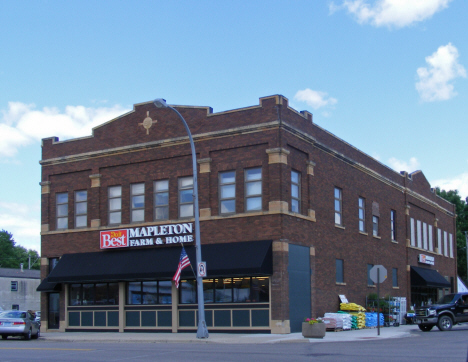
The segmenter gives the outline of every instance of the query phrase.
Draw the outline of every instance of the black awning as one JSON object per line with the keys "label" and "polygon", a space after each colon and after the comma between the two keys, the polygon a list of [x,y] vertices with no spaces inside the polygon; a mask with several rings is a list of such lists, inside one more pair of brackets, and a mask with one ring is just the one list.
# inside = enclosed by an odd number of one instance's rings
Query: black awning
{"label": "black awning", "polygon": [[441,288],[446,288],[451,287],[451,284],[439,273],[436,270],[418,267],[411,266],[411,285],[414,286],[432,287]]}
{"label": "black awning", "polygon": [[[53,283],[96,282],[128,281],[135,280],[172,279],[179,261],[181,251],[181,247],[141,248],[142,249],[108,250],[99,252],[72,254],[64,254],[48,277],[48,281]],[[258,276],[272,275],[273,271],[272,260],[272,241],[253,241],[248,242],[202,245],[202,258],[207,264],[207,278],[235,276]],[[195,246],[191,245],[185,247],[193,268],[196,272]],[[191,268],[185,268],[182,273],[181,278],[195,278]]]}
{"label": "black awning", "polygon": [[59,283],[54,283],[49,281],[48,278],[49,277],[46,277],[37,288],[36,291],[43,292],[57,292],[61,290],[61,284]]}

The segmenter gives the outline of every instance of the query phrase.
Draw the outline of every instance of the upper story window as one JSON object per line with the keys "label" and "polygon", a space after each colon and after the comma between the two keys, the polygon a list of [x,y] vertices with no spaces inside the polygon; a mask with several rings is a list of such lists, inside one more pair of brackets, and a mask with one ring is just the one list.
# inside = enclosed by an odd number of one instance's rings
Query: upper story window
{"label": "upper story window", "polygon": [[194,207],[193,190],[194,192],[193,185],[193,177],[192,176],[188,177],[179,178],[178,182],[179,190],[179,218],[185,218],[194,216]]}
{"label": "upper story window", "polygon": [[370,286],[374,286],[374,283],[370,277],[370,271],[373,267],[375,265],[371,264],[367,264],[367,285]]}
{"label": "upper story window", "polygon": [[68,193],[57,193],[56,196],[56,203],[57,225],[57,229],[67,229],[68,227]]}
{"label": "upper story window", "polygon": [[169,218],[169,181],[167,180],[154,181],[154,205],[155,209],[154,216],[155,220],[163,220]]}
{"label": "upper story window", "polygon": [[344,283],[344,260],[342,259],[336,259],[336,283],[340,283],[340,284]]}
{"label": "upper story window", "polygon": [[391,210],[390,214],[391,218],[391,240],[395,241],[396,239],[396,212],[395,210]]}
{"label": "upper story window", "polygon": [[366,231],[365,220],[365,199],[361,197],[359,197],[358,206],[359,210],[358,214],[359,218],[359,230],[360,232],[364,232]]}
{"label": "upper story window", "polygon": [[295,213],[299,213],[301,212],[300,208],[301,200],[301,186],[300,182],[301,180],[301,176],[299,172],[295,171],[291,171],[291,211]]}
{"label": "upper story window", "polygon": [[49,258],[49,273],[54,269],[60,259],[61,258],[56,257],[54,258]]}
{"label": "upper story window", "polygon": [[379,217],[377,216],[373,216],[373,236],[379,236]]}
{"label": "upper story window", "polygon": [[398,270],[397,268],[393,268],[392,271],[392,286],[396,288],[397,286],[398,288]]}
{"label": "upper story window", "polygon": [[11,291],[18,291],[18,282],[16,281],[11,281]]}
{"label": "upper story window", "polygon": [[235,171],[228,171],[219,173],[219,206],[220,214],[226,214],[235,213],[236,209],[235,210],[236,205],[235,200],[236,194],[236,190],[235,177],[236,175]]}
{"label": "upper story window", "polygon": [[259,166],[259,168],[245,169],[245,211],[262,211],[262,170]]}
{"label": "upper story window", "polygon": [[76,191],[75,194],[75,228],[78,228],[87,227],[87,192],[88,191],[85,190],[81,191]]}
{"label": "upper story window", "polygon": [[145,189],[145,184],[143,183],[131,184],[131,222],[135,223],[136,222],[144,222],[144,218],[145,196],[144,197]]}
{"label": "upper story window", "polygon": [[334,200],[335,220],[335,224],[338,225],[343,225],[342,214],[342,190],[339,188],[335,187],[334,190]]}
{"label": "upper story window", "polygon": [[122,197],[122,186],[113,186],[108,188],[109,211],[109,224],[120,224],[121,222]]}

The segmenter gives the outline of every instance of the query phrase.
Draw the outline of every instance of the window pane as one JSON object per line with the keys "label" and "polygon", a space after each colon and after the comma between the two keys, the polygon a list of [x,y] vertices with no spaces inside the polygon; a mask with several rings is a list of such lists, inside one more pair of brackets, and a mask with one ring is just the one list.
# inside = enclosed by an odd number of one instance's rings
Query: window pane
{"label": "window pane", "polygon": [[190,280],[186,281],[181,281],[180,286],[180,303],[185,304],[193,304],[197,303],[196,288],[196,281],[194,280]]}
{"label": "window pane", "polygon": [[156,219],[168,219],[169,216],[168,211],[168,207],[159,207],[157,208],[156,209]]}
{"label": "window pane", "polygon": [[298,200],[292,199],[291,202],[291,211],[297,213],[299,213],[299,204]]}
{"label": "window pane", "polygon": [[291,196],[295,198],[299,198],[299,187],[296,185],[292,185],[291,188]]}
{"label": "window pane", "polygon": [[230,183],[234,183],[235,181],[235,172],[233,171],[229,172],[225,172],[220,174],[220,182],[223,184]]}
{"label": "window pane", "polygon": [[121,199],[119,198],[115,198],[117,199],[110,199],[109,202],[109,206],[110,210],[120,210],[121,208]]}
{"label": "window pane", "polygon": [[168,190],[169,184],[168,180],[160,180],[162,181],[157,181],[155,184],[155,190],[158,191],[166,191]]}
{"label": "window pane", "polygon": [[157,293],[157,283],[156,281],[152,281],[150,282],[143,282],[142,285],[142,304],[157,304],[158,300]]}
{"label": "window pane", "polygon": [[235,185],[224,185],[226,186],[221,186],[221,197],[222,199],[229,198],[234,198],[235,196]]}
{"label": "window pane", "polygon": [[109,285],[108,292],[109,290],[108,299],[108,304],[114,305],[118,305],[119,303],[119,287],[118,283],[109,283]]}
{"label": "window pane", "polygon": [[262,204],[261,206],[262,201],[261,197],[258,197],[254,198],[250,198],[246,200],[247,202],[247,208],[246,208],[248,211],[253,210],[261,210],[262,208]]}
{"label": "window pane", "polygon": [[140,208],[144,207],[144,197],[143,195],[141,196],[133,196],[132,199],[132,208]]}
{"label": "window pane", "polygon": [[367,264],[367,284],[370,285],[374,285],[374,283],[370,277],[370,271],[373,267],[373,265],[371,264]]}
{"label": "window pane", "polygon": [[233,281],[233,301],[236,302],[246,302],[250,301],[250,278],[234,278]]}
{"label": "window pane", "polygon": [[162,192],[164,193],[159,193],[155,194],[155,205],[168,205],[169,198],[169,194],[166,192]]}
{"label": "window pane", "polygon": [[398,287],[398,279],[397,270],[398,270],[397,268],[393,268],[392,271],[392,279],[393,285],[391,286],[395,287]]}
{"label": "window pane", "polygon": [[259,180],[261,180],[261,168],[257,168],[255,169],[250,169],[246,170],[246,181]]}
{"label": "window pane", "polygon": [[76,202],[80,202],[88,200],[87,199],[87,191],[77,191],[75,194]]}
{"label": "window pane", "polygon": [[261,182],[251,182],[246,184],[246,196],[257,195],[261,194]]}
{"label": "window pane", "polygon": [[76,227],[86,227],[87,225],[87,216],[85,215],[81,216],[77,216],[76,219]]}
{"label": "window pane", "polygon": [[188,189],[190,190],[181,190],[180,193],[180,203],[192,203],[193,201],[193,189]]}
{"label": "window pane", "polygon": [[179,180],[180,184],[179,182],[180,187],[185,188],[192,187],[193,185],[193,177],[188,177],[184,178],[180,178]]}
{"label": "window pane", "polygon": [[192,217],[194,213],[193,210],[193,205],[191,204],[189,205],[181,205],[180,208],[180,217]]}
{"label": "window pane", "polygon": [[132,184],[131,187],[131,191],[133,195],[140,194],[144,194],[144,183],[139,183],[141,184]]}
{"label": "window pane", "polygon": [[58,218],[57,221],[57,228],[60,229],[64,229],[68,228],[68,218]]}
{"label": "window pane", "polygon": [[86,214],[87,212],[87,202],[81,202],[76,204],[76,213],[79,214]]}
{"label": "window pane", "polygon": [[341,225],[341,214],[337,213],[335,213],[335,224],[340,225]]}
{"label": "window pane", "polygon": [[359,199],[359,207],[364,207],[364,199],[360,198]]}
{"label": "window pane", "polygon": [[215,285],[215,302],[220,303],[228,303],[232,302],[232,279],[230,278],[225,278],[223,279],[217,279]]}
{"label": "window pane", "polygon": [[64,204],[62,205],[58,205],[57,208],[57,216],[67,216],[68,214],[68,204]]}
{"label": "window pane", "polygon": [[109,214],[109,222],[112,224],[117,224],[121,223],[121,212],[113,212]]}
{"label": "window pane", "polygon": [[341,210],[341,204],[339,200],[335,200],[334,205],[335,203],[335,211],[336,211],[340,212]]}
{"label": "window pane", "polygon": [[81,304],[82,299],[80,294],[81,290],[81,284],[71,284],[70,289],[70,305],[74,306],[78,305],[82,305]]}
{"label": "window pane", "polygon": [[222,201],[221,204],[221,213],[234,213],[235,211],[235,200],[228,200],[226,201]]}
{"label": "window pane", "polygon": [[204,302],[207,303],[213,303],[214,301],[214,281],[211,279],[204,279],[203,282],[203,286]]}
{"label": "window pane", "polygon": [[67,203],[68,201],[68,194],[66,193],[61,193],[56,195],[56,199],[57,203],[61,204],[63,203]]}
{"label": "window pane", "polygon": [[341,199],[341,190],[337,188],[335,188],[334,193],[336,199]]}
{"label": "window pane", "polygon": [[143,221],[144,221],[144,210],[133,210],[132,213],[132,222]]}
{"label": "window pane", "polygon": [[109,197],[113,198],[114,197],[120,197],[121,195],[121,186],[114,186],[109,188]]}
{"label": "window pane", "polygon": [[336,259],[336,282],[338,283],[342,283],[344,282],[343,273],[343,260],[339,259]]}
{"label": "window pane", "polygon": [[363,209],[359,209],[359,217],[360,219],[364,219],[364,210]]}
{"label": "window pane", "polygon": [[141,304],[142,301],[141,284],[140,282],[129,282],[127,285],[127,295],[128,301],[127,299],[127,304]]}
{"label": "window pane", "polygon": [[251,299],[250,297],[251,302],[269,302],[269,279],[260,277],[259,278],[253,277],[252,278]]}
{"label": "window pane", "polygon": [[363,221],[359,221],[359,229],[360,231],[364,231],[364,222]]}
{"label": "window pane", "polygon": [[95,295],[95,291],[94,284],[83,284],[83,305],[94,305]]}
{"label": "window pane", "polygon": [[159,304],[171,304],[172,302],[172,296],[171,291],[172,285],[171,281],[159,281]]}
{"label": "window pane", "polygon": [[96,300],[95,298],[96,305],[103,305],[108,304],[108,298],[107,283],[99,283],[97,284],[96,285]]}
{"label": "window pane", "polygon": [[299,173],[294,171],[292,171],[291,174],[291,181],[294,183],[298,184],[299,182]]}

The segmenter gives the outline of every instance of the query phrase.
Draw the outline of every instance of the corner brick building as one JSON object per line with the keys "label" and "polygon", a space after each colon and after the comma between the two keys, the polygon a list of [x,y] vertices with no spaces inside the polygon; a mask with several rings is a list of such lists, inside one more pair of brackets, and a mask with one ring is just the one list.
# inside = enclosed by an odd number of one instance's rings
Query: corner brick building
{"label": "corner brick building", "polygon": [[[312,122],[312,113],[291,109],[285,96],[277,95],[260,99],[259,105],[217,113],[208,107],[174,106],[186,120],[194,138],[197,155],[202,259],[207,262],[207,275],[203,284],[207,325],[210,331],[252,331],[282,333],[299,331],[302,318],[322,316],[339,308],[339,295],[345,295],[350,302],[365,305],[367,295],[377,290],[368,276],[373,265],[384,265],[389,275],[381,285],[381,295],[405,297],[410,304],[425,303],[453,290],[456,273],[455,226],[455,207],[436,195],[421,171],[397,173]],[[41,277],[43,328],[65,331],[81,330],[110,331],[195,331],[197,306],[194,274],[190,268],[184,269],[179,289],[172,282],[183,244],[195,269],[192,163],[188,136],[176,114],[169,109],[157,109],[151,101],[134,105],[134,110],[95,128],[92,136],[63,141],[53,137],[42,140],[42,258]]]}

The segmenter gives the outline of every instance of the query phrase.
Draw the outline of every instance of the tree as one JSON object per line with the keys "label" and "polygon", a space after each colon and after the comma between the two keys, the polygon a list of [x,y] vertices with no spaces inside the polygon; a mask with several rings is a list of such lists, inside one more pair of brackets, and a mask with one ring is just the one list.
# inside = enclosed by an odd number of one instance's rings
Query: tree
{"label": "tree", "polygon": [[436,193],[443,198],[455,205],[457,218],[456,219],[456,234],[457,256],[457,261],[458,275],[465,281],[465,285],[468,281],[467,270],[467,248],[465,232],[468,232],[468,196],[464,201],[458,193],[458,190],[451,190],[447,191],[436,188]]}
{"label": "tree", "polygon": [[23,263],[25,270],[29,265],[29,259],[31,262],[31,269],[40,270],[39,256],[37,251],[30,249],[28,250],[20,245],[16,245],[12,234],[5,230],[0,230],[0,267],[5,268],[20,268],[20,264]]}

